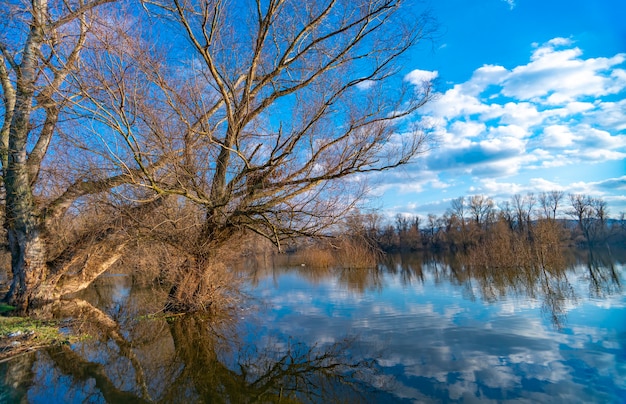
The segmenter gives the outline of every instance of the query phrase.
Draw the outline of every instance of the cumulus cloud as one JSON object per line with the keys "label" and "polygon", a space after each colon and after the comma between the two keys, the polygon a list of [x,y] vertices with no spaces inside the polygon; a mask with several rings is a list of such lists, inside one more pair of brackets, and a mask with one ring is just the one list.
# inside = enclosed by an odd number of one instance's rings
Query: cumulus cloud
{"label": "cumulus cloud", "polygon": [[521,142],[505,142],[499,139],[492,139],[478,142],[473,142],[466,147],[456,148],[450,148],[431,154],[427,160],[429,168],[433,170],[443,170],[457,168],[463,168],[470,169],[474,166],[506,159],[518,155],[523,151]]}
{"label": "cumulus cloud", "polygon": [[626,98],[618,102],[599,102],[596,108],[590,111],[590,113],[586,115],[586,122],[594,122],[606,128],[612,129],[616,131],[622,131],[626,130]]}
{"label": "cumulus cloud", "polygon": [[543,141],[544,147],[551,148],[562,148],[567,147],[573,145],[574,140],[574,136],[570,130],[566,125],[551,125],[546,127],[543,131]]}
{"label": "cumulus cloud", "polygon": [[371,88],[375,85],[375,81],[371,80],[365,80],[360,82],[355,86],[360,90],[367,90]]}
{"label": "cumulus cloud", "polygon": [[[542,45],[534,44],[529,63],[510,68],[494,65],[485,65],[476,69],[469,80],[452,86],[424,108],[424,120],[429,122],[440,141],[440,148],[427,157],[427,168],[438,172],[461,169],[474,174],[493,175],[511,175],[525,169],[540,167],[552,167],[588,161],[602,161],[626,158],[626,124],[626,101],[609,98],[626,90],[626,54],[621,53],[611,57],[584,58],[583,52],[570,38],[555,38]],[[415,69],[404,78],[412,84],[432,80],[438,73]]]}
{"label": "cumulus cloud", "polygon": [[416,69],[405,75],[404,80],[414,85],[421,85],[424,83],[428,83],[434,80],[438,75],[438,71],[429,71]]}
{"label": "cumulus cloud", "polygon": [[626,86],[626,78],[623,70],[616,67],[623,63],[626,58],[626,54],[621,53],[610,58],[598,58],[582,59],[582,50],[577,47],[571,47],[571,40],[563,38],[556,38],[539,47],[533,52],[530,63],[526,65],[515,67],[502,82],[502,94],[511,97],[521,100],[537,100],[542,97],[546,103],[558,105],[586,96],[595,97],[618,93]]}
{"label": "cumulus cloud", "polygon": [[602,181],[595,183],[595,186],[600,189],[615,190],[626,190],[626,175],[618,178],[612,178]]}
{"label": "cumulus cloud", "polygon": [[484,193],[492,196],[497,200],[508,200],[511,195],[518,194],[548,192],[554,190],[564,191],[567,194],[578,194],[576,193],[588,194],[597,197],[602,197],[608,200],[612,198],[606,195],[610,192],[626,190],[626,176],[622,176],[599,181],[578,181],[567,184],[563,184],[545,179],[540,177],[533,177],[524,183],[505,181],[499,181],[498,179],[488,178],[481,180],[473,190],[476,193]]}
{"label": "cumulus cloud", "polygon": [[571,193],[587,193],[592,195],[604,197],[607,192],[616,191],[626,190],[626,176],[621,176],[598,181],[591,181],[589,182],[581,181],[570,184],[569,187]]}
{"label": "cumulus cloud", "polygon": [[541,178],[532,178],[525,184],[513,182],[501,181],[492,178],[488,178],[481,181],[479,186],[476,189],[477,193],[484,193],[488,195],[492,195],[495,199],[505,200],[509,200],[510,196],[516,194],[524,194],[530,192],[536,193],[543,192],[548,192],[554,190],[563,190],[563,188],[560,184]]}
{"label": "cumulus cloud", "polygon": [[[566,192],[582,192],[602,196],[617,203],[611,209],[616,212],[626,209],[626,202],[613,198],[609,186],[620,181],[609,181],[605,187],[588,181],[575,184],[562,184],[557,180],[565,170],[586,170],[594,165],[626,160],[626,53],[589,58],[572,38],[559,37],[542,44],[532,44],[528,61],[517,66],[488,64],[477,67],[467,81],[452,84],[422,108],[419,122],[430,129],[439,146],[425,155],[416,164],[397,174],[385,173],[384,178],[377,187],[378,195],[391,191],[401,191],[400,195],[408,201],[407,195],[430,193],[439,197],[438,201],[425,197],[410,208],[394,200],[395,210],[421,213],[426,208],[442,213],[441,189],[456,197],[467,191],[487,194],[507,199],[514,193],[538,192],[560,189]],[[414,70],[404,76],[404,80],[420,89],[439,77],[438,71]],[[607,173],[608,177],[620,177],[615,173]],[[606,167],[617,167],[615,163]]]}
{"label": "cumulus cloud", "polygon": [[487,128],[485,124],[481,122],[477,122],[455,121],[450,126],[450,133],[455,139],[474,138],[478,138],[485,134],[487,130]]}

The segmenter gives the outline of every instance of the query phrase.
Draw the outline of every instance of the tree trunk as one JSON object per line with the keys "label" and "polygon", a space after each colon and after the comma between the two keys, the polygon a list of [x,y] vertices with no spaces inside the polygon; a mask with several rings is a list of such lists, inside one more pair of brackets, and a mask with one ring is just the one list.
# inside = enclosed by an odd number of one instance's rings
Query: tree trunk
{"label": "tree trunk", "polygon": [[[91,261],[88,250],[85,268],[80,274],[81,279],[68,282],[66,288],[57,289],[57,284],[72,263],[70,258],[66,266],[54,262],[50,248],[55,235],[49,231],[50,212],[45,213],[45,205],[34,200],[33,189],[38,189],[37,180],[61,111],[64,106],[63,97],[56,96],[65,86],[66,77],[76,69],[80,51],[85,43],[90,10],[113,0],[98,0],[74,2],[51,2],[54,10],[49,10],[49,0],[33,0],[21,11],[15,10],[15,16],[23,14],[24,35],[11,33],[15,28],[10,28],[6,35],[9,41],[17,41],[14,56],[2,42],[0,56],[0,83],[4,102],[2,127],[0,131],[0,159],[4,189],[6,195],[4,223],[11,255],[12,283],[4,300],[25,312],[42,303],[59,298],[70,289],[83,288],[120,258],[124,243],[119,243],[110,248],[100,249]],[[60,203],[61,207],[84,194],[101,192],[124,181],[125,177],[117,175],[105,180],[89,182],[80,182],[66,190]],[[64,36],[75,40],[56,42]],[[65,209],[56,205],[56,214]],[[32,17],[27,21],[29,12]]]}
{"label": "tree trunk", "polygon": [[25,159],[25,153],[15,153],[13,149],[9,154],[9,165],[5,179],[6,199],[6,224],[8,241],[11,254],[11,263],[13,279],[9,292],[5,298],[7,302],[15,306],[21,311],[25,311],[32,305],[43,298],[41,287],[47,276],[47,250],[42,234],[42,226],[39,218],[36,214]]}
{"label": "tree trunk", "polygon": [[43,41],[43,23],[47,14],[47,2],[43,0],[33,2],[33,19],[28,37],[25,44],[21,63],[17,76],[15,103],[9,130],[8,150],[2,152],[6,154],[6,164],[3,168],[4,172],[4,185],[6,193],[6,219],[5,223],[12,260],[13,281],[5,300],[25,311],[38,297],[38,287],[46,277],[46,249],[42,234],[41,221],[36,212],[29,175],[28,164],[27,146],[37,73],[39,50]]}
{"label": "tree trunk", "polygon": [[37,288],[46,278],[46,262],[47,254],[45,242],[42,236],[42,222],[36,211],[32,193],[31,183],[28,171],[28,161],[26,147],[29,129],[29,119],[33,92],[31,85],[18,86],[17,100],[10,131],[7,165],[5,171],[6,209],[6,219],[5,223],[12,260],[12,268],[13,280],[10,290],[5,300],[21,309],[26,309],[33,300],[38,297]]}
{"label": "tree trunk", "polygon": [[24,227],[15,229],[9,229],[8,234],[9,243],[12,259],[12,273],[13,277],[11,287],[5,299],[8,303],[15,306],[21,311],[27,311],[29,307],[33,306],[48,299],[44,285],[47,273],[46,258],[46,249],[38,228],[33,228]]}

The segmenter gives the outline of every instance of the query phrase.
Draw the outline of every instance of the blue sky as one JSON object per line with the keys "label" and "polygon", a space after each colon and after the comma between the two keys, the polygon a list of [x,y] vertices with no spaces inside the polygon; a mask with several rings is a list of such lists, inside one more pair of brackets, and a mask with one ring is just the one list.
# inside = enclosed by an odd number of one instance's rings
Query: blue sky
{"label": "blue sky", "polygon": [[404,80],[417,84],[424,80],[432,80],[437,90],[436,100],[424,107],[416,119],[433,131],[438,142],[436,148],[410,165],[390,173],[372,183],[372,205],[392,216],[398,213],[425,215],[429,213],[441,214],[449,207],[451,198],[481,193],[493,197],[497,202],[509,199],[513,194],[538,193],[555,189],[570,193],[582,193],[603,198],[608,204],[611,217],[626,211],[626,26],[623,19],[626,14],[626,0],[571,1],[549,0],[439,0],[428,3],[440,25],[439,35],[434,44],[422,44],[405,64]]}

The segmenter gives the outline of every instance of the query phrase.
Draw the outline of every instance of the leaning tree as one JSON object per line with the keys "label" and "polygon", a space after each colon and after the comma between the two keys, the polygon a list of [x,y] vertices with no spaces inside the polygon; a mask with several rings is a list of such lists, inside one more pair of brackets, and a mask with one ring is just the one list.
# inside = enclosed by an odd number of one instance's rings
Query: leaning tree
{"label": "leaning tree", "polygon": [[[2,173],[4,226],[11,258],[12,282],[4,300],[23,310],[85,287],[120,258],[126,243],[121,216],[102,215],[85,220],[84,213],[92,207],[93,197],[128,184],[139,184],[144,170],[157,170],[163,162],[141,167],[132,164],[132,154],[123,157],[112,148],[117,141],[109,136],[112,132],[98,128],[93,115],[83,107],[90,94],[102,90],[90,83],[81,81],[81,71],[85,69],[85,55],[116,51],[115,44],[119,41],[111,24],[111,16],[121,7],[113,0],[78,0],[60,1],[34,0],[30,2],[14,1],[4,2],[0,7],[2,30],[0,36],[0,80],[2,91],[0,146]],[[128,218],[141,218],[160,203],[147,199],[141,203],[128,203]],[[97,46],[108,41],[110,46]],[[58,282],[66,277],[63,287]]]}

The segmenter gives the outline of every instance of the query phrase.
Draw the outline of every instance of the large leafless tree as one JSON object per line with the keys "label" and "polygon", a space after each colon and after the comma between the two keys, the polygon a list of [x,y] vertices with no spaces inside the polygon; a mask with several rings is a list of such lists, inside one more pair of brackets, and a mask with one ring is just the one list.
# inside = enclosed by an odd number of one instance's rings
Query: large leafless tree
{"label": "large leafless tree", "polygon": [[183,100],[185,104],[176,108],[180,121],[186,124],[185,136],[181,141],[183,155],[178,164],[174,182],[160,184],[156,177],[152,183],[162,192],[182,195],[202,206],[206,212],[203,237],[213,248],[243,229],[251,230],[280,244],[282,239],[297,234],[313,234],[330,223],[353,202],[345,187],[352,184],[343,180],[356,174],[381,171],[407,163],[426,148],[424,133],[409,125],[406,119],[430,97],[430,82],[416,89],[397,79],[400,58],[429,32],[428,20],[402,9],[403,1],[393,0],[344,1],[340,0],[303,2],[287,0],[224,2],[175,0],[163,2],[146,2],[148,9],[183,29],[185,40],[176,43],[191,45],[178,50],[189,67],[188,80],[193,82],[192,95]]}
{"label": "large leafless tree", "polygon": [[[280,246],[287,237],[319,234],[351,208],[363,190],[361,178],[368,173],[384,171],[407,163],[427,148],[427,135],[412,124],[411,115],[431,97],[430,82],[416,86],[401,79],[401,59],[422,39],[431,33],[432,25],[426,15],[413,15],[400,0],[321,0],[302,3],[294,0],[245,1],[142,1],[154,31],[144,30],[137,10],[120,14],[116,6],[98,14],[106,0],[49,3],[39,0],[21,8],[9,6],[2,11],[9,16],[11,33],[1,38],[0,75],[4,95],[2,153],[6,199],[6,221],[14,278],[7,300],[22,306],[50,294],[70,263],[75,264],[78,242],[51,253],[51,224],[87,195],[109,192],[128,201],[127,226],[155,219],[151,209],[166,197],[175,205],[196,206],[197,225],[180,228],[178,218],[169,216],[150,229],[150,238],[175,245],[188,253],[199,284],[216,251],[245,231],[255,232]],[[95,238],[102,246],[95,262],[84,262],[82,286],[115,262],[126,242],[106,223],[95,237],[86,239],[84,251]],[[42,181],[41,168],[48,169],[51,176]],[[52,155],[47,151],[59,141]]]}

